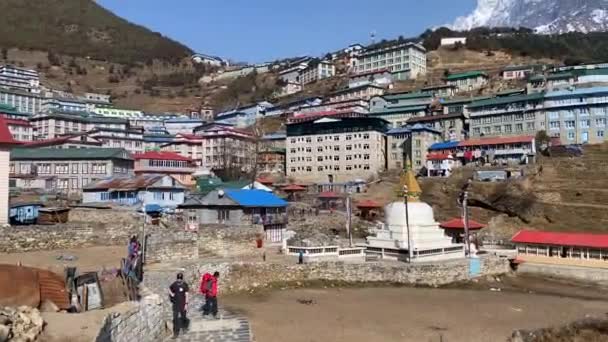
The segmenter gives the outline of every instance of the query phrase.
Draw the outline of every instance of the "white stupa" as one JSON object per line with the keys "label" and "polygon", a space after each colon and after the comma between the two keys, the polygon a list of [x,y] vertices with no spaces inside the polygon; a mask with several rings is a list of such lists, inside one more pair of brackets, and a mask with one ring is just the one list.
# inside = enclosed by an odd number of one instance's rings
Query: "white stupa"
{"label": "white stupa", "polygon": [[[406,218],[406,207],[405,200],[388,204],[385,208],[385,216],[386,222],[384,229],[376,230],[376,236],[367,237],[367,252],[381,253],[382,258],[407,261],[409,256],[412,262],[464,258],[464,245],[452,243],[452,238],[445,235],[444,230],[439,227],[439,223],[435,221],[432,207],[426,203],[419,201],[419,197],[422,191],[413,173],[410,169],[402,175],[400,184],[402,189],[407,188],[407,193],[402,193],[407,199],[407,222]],[[408,240],[408,225],[410,234]]]}

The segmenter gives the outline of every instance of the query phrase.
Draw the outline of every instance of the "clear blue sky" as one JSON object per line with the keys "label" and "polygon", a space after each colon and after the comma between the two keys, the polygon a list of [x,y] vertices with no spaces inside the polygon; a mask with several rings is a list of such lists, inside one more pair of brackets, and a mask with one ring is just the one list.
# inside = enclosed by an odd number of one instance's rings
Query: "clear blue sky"
{"label": "clear blue sky", "polygon": [[304,1],[288,0],[99,0],[97,2],[120,16],[177,40],[198,52],[218,55],[240,61],[258,62],[299,55],[320,55],[357,42],[364,44],[370,43],[370,32],[375,31],[377,39],[416,36],[428,28],[451,22],[458,16],[470,13],[475,6],[476,0],[310,0]]}

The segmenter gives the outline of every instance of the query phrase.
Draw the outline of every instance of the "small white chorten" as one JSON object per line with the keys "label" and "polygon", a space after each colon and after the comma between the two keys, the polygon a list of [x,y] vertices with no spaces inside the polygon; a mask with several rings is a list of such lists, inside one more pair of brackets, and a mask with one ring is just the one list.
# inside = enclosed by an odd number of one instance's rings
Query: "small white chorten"
{"label": "small white chorten", "polygon": [[[432,207],[426,203],[418,201],[422,191],[412,171],[409,169],[402,175],[400,184],[402,189],[407,189],[407,192],[402,191],[403,197],[407,196],[407,222],[406,218],[406,210],[405,197],[403,202],[394,202],[385,206],[385,215],[386,221],[385,228],[377,231],[375,236],[367,237],[367,243],[368,251],[375,252],[381,252],[383,258],[388,259],[402,260],[407,261],[409,256],[412,262],[451,259],[464,257],[464,245],[452,243],[451,237],[445,235],[443,230],[439,227],[439,223],[435,221]],[[410,234],[408,239],[408,225]],[[411,246],[411,252],[407,248]]]}

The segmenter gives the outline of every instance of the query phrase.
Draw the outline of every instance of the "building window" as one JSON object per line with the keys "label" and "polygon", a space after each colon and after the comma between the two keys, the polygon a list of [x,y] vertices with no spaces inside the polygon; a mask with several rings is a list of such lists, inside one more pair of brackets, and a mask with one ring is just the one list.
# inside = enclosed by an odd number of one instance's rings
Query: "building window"
{"label": "building window", "polygon": [[79,169],[79,165],[77,163],[73,163],[71,166],[71,173],[74,174],[78,174]]}
{"label": "building window", "polygon": [[229,220],[230,218],[230,210],[220,209],[218,209],[218,220],[220,221]]}
{"label": "building window", "polygon": [[347,140],[352,140],[352,136],[350,135],[346,135],[346,136],[345,140],[349,141]]}
{"label": "building window", "polygon": [[568,140],[574,140],[575,138],[575,132],[569,131],[571,132],[568,132],[567,136]]}
{"label": "building window", "polygon": [[583,128],[589,128],[590,126],[590,120],[581,120],[580,123],[580,127]]}
{"label": "building window", "polygon": [[55,174],[68,174],[69,172],[69,164],[56,164],[55,167]]}
{"label": "building window", "polygon": [[107,173],[106,168],[106,164],[104,163],[93,163],[91,167],[91,173],[94,174],[105,174]]}
{"label": "building window", "polygon": [[518,132],[522,132],[523,130],[523,124],[516,124],[515,127],[515,131]]}
{"label": "building window", "polygon": [[340,137],[336,135],[335,137],[334,135],[334,141],[339,141],[340,139]]}
{"label": "building window", "polygon": [[352,145],[346,145],[346,147],[345,147],[347,151],[353,150],[352,149]]}
{"label": "building window", "polygon": [[78,180],[77,178],[72,178],[70,181],[71,185],[70,183],[70,188],[73,189],[79,189]]}
{"label": "building window", "polygon": [[604,132],[603,130],[599,130],[596,132],[596,136],[599,138],[604,138]]}
{"label": "building window", "polygon": [[560,121],[551,121],[549,126],[550,128],[550,130],[559,130],[560,128]]}
{"label": "building window", "polygon": [[533,122],[528,122],[526,125],[526,129],[529,131],[534,131],[535,129],[535,123]]}
{"label": "building window", "polygon": [[58,179],[57,182],[57,189],[68,189],[69,185],[69,179]]}
{"label": "building window", "polygon": [[323,156],[318,156],[317,159],[318,162],[322,162],[323,160]]}

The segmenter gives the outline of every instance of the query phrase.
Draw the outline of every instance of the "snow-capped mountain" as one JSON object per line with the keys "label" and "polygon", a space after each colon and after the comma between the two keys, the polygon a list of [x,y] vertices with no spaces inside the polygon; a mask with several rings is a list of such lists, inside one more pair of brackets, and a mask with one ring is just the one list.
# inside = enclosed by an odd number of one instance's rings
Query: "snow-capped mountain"
{"label": "snow-capped mountain", "polygon": [[456,30],[468,30],[475,27],[485,26],[494,27],[525,27],[534,29],[539,33],[562,33],[574,31],[584,32],[601,31],[608,31],[608,0],[478,0],[477,8],[469,15],[457,18],[451,27]]}

